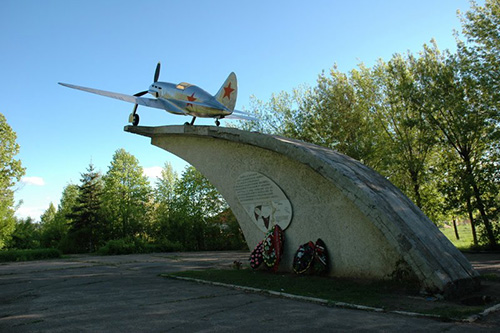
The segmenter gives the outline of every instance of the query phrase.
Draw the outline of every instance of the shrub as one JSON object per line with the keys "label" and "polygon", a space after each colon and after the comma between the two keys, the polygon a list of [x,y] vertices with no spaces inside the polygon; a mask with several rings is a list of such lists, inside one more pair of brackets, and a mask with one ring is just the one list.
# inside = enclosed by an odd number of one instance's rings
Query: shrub
{"label": "shrub", "polygon": [[58,249],[50,248],[44,249],[29,249],[17,250],[19,249],[4,250],[0,251],[0,262],[24,261],[35,260],[42,260],[46,259],[59,258],[61,257],[61,253]]}
{"label": "shrub", "polygon": [[184,249],[181,243],[177,241],[173,242],[167,239],[162,239],[155,243],[151,244],[147,244],[148,253],[149,252],[176,252],[183,251]]}
{"label": "shrub", "polygon": [[137,247],[136,243],[133,238],[126,238],[108,241],[108,242],[96,252],[101,255],[119,255],[137,253],[141,253],[140,248]]}
{"label": "shrub", "polygon": [[113,255],[134,254],[141,253],[164,252],[169,252],[182,251],[183,249],[182,245],[178,242],[172,242],[166,239],[165,239],[153,244],[147,243],[141,238],[136,238],[129,237],[121,239],[113,240],[108,241],[108,242],[96,252],[101,255]]}

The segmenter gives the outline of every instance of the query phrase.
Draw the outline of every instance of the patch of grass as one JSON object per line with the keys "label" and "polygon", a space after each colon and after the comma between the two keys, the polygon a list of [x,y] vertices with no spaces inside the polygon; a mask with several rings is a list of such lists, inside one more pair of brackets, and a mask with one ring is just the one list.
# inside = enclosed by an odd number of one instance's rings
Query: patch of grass
{"label": "patch of grass", "polygon": [[471,227],[469,223],[458,224],[457,228],[460,239],[457,239],[454,230],[453,226],[449,227],[443,227],[439,229],[458,249],[463,250],[470,250],[473,246],[473,240],[472,231]]}
{"label": "patch of grass", "polygon": [[481,279],[487,281],[500,281],[500,276],[496,275],[498,274],[491,273],[487,273],[485,274],[481,274]]}
{"label": "patch of grass", "polygon": [[418,294],[418,289],[416,285],[401,282],[389,281],[358,280],[311,276],[299,276],[291,274],[275,274],[264,271],[254,271],[249,269],[233,270],[221,270],[212,269],[180,272],[163,275],[193,278],[202,280],[229,284],[292,294],[302,296],[324,299],[332,303],[342,302],[365,306],[381,308],[387,311],[404,311],[441,316],[448,319],[456,319],[465,318],[471,315],[476,314],[488,307],[488,305],[471,307],[455,302],[444,300],[438,300],[432,297],[423,297]]}
{"label": "patch of grass", "polygon": [[[482,312],[485,308],[480,306],[461,306],[455,305],[457,306],[437,306],[427,310],[423,310],[419,313],[435,315],[442,317],[446,319],[463,319],[478,313]],[[418,310],[414,312],[419,312]]]}
{"label": "patch of grass", "polygon": [[211,270],[191,271],[187,271],[170,274],[172,275],[199,279],[275,291],[310,297],[314,297],[324,299],[340,302],[352,303],[375,307],[381,307],[382,296],[384,292],[399,290],[407,287],[402,285],[387,281],[374,281],[338,279],[314,276],[300,276],[288,274],[275,274],[264,271],[255,271],[247,269],[233,270]]}
{"label": "patch of grass", "polygon": [[15,249],[3,250],[0,251],[0,262],[30,261],[31,260],[40,260],[56,258],[61,258],[61,252],[57,249],[51,248],[46,249],[27,249],[19,250]]}

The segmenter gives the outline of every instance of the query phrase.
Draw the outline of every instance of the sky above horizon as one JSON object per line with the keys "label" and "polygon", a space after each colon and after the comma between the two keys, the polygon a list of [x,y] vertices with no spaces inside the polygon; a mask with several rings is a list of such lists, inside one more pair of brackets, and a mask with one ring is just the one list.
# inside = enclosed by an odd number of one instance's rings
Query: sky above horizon
{"label": "sky above horizon", "polygon": [[[195,84],[214,95],[229,73],[233,71],[237,74],[239,90],[236,108],[240,110],[248,109],[251,95],[266,102],[274,92],[289,91],[303,84],[314,86],[319,74],[337,65],[340,71],[348,72],[361,62],[370,67],[380,58],[388,61],[394,53],[419,52],[424,44],[435,38],[440,49],[456,49],[453,31],[462,29],[456,11],[466,12],[470,7],[469,0],[429,0],[285,1],[151,1],[106,0],[69,1],[3,0],[0,15],[0,77],[1,111],[17,135],[20,153],[16,156],[26,168],[26,174],[15,193],[15,200],[22,203],[15,214],[19,217],[31,216],[37,221],[52,201],[57,208],[63,188],[69,183],[79,184],[80,176],[92,161],[97,170],[106,173],[115,151],[122,148],[137,157],[153,183],[161,167],[168,161],[180,175],[187,164],[173,155],[151,145],[148,139],[123,132],[133,105],[119,101],[58,86],[58,81],[129,94],[147,90],[152,81],[156,64],[159,60],[162,65],[160,80],[175,83],[183,81]],[[191,118],[172,115],[157,109],[138,107],[142,125],[150,126],[182,124]],[[213,120],[197,119],[196,124],[213,125]]]}

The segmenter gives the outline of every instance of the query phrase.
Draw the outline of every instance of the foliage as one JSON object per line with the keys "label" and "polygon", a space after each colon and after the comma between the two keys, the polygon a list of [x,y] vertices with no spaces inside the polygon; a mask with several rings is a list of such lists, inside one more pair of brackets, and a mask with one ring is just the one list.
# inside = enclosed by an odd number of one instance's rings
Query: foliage
{"label": "foliage", "polygon": [[29,216],[28,218],[24,219],[16,219],[15,228],[11,236],[11,238],[7,243],[7,249],[32,249],[40,247],[40,234],[39,225],[33,221]]}
{"label": "foliage", "polygon": [[484,6],[479,6],[475,1],[471,1],[471,9],[461,16],[462,26],[462,33],[467,38],[467,43],[458,40],[458,53],[462,58],[466,58],[470,64],[469,68],[474,76],[481,84],[482,98],[484,98],[484,104],[494,106],[492,111],[496,113],[496,120],[498,123],[498,108],[500,101],[498,93],[500,89],[500,81],[497,76],[500,71],[500,3],[496,0],[485,0]]}
{"label": "foliage", "polygon": [[155,241],[158,240],[165,240],[168,233],[168,223],[173,203],[175,199],[175,185],[178,180],[178,175],[173,169],[170,163],[165,163],[160,176],[156,182],[156,187],[154,190],[154,202],[152,216],[147,227],[147,233],[151,240]]}
{"label": "foliage", "polygon": [[179,251],[183,250],[182,245],[178,242],[171,242],[167,240],[162,241],[157,243],[148,243],[142,238],[127,237],[122,239],[112,240],[108,241],[108,242],[96,252],[101,255],[113,255],[136,254],[140,253],[163,252],[172,252]]}
{"label": "foliage", "polygon": [[161,172],[161,177],[157,179],[156,186],[154,192],[155,196],[155,200],[159,207],[157,208],[160,215],[168,215],[169,207],[173,201],[175,196],[175,186],[178,180],[178,176],[170,163],[166,162]]}
{"label": "foliage", "polygon": [[412,199],[418,207],[423,208],[424,203],[422,196],[425,175],[429,167],[429,161],[432,156],[437,139],[432,128],[426,120],[422,106],[422,102],[426,95],[415,76],[416,59],[412,54],[402,55],[396,53],[387,64],[380,61],[374,72],[382,87],[384,102],[377,110],[376,116],[382,125],[389,139],[388,144],[392,158],[390,179],[395,183]]}
{"label": "foliage", "polygon": [[129,237],[125,238],[119,239],[109,241],[102,247],[98,250],[98,254],[105,255],[118,255],[138,253],[145,253],[146,243],[140,238]]}
{"label": "foliage", "polygon": [[10,238],[11,234],[14,230],[15,226],[14,211],[14,192],[13,188],[25,173],[25,169],[21,166],[21,161],[14,158],[19,151],[19,146],[16,142],[16,134],[9,125],[4,115],[0,112],[0,249],[2,249]]}
{"label": "foliage", "polygon": [[104,216],[112,229],[112,237],[114,238],[140,235],[144,232],[145,222],[144,220],[147,215],[151,192],[152,191],[149,183],[147,177],[143,175],[143,170],[136,157],[127,152],[123,149],[119,149],[114,154],[108,171],[103,177],[104,184],[103,191],[103,210]]}
{"label": "foliage", "polygon": [[442,54],[431,48],[425,47],[418,65],[417,74],[422,85],[427,92],[427,97],[423,102],[425,114],[432,126],[438,131],[441,141],[449,147],[457,156],[460,162],[459,168],[463,169],[462,176],[462,185],[465,195],[475,198],[475,205],[481,216],[490,245],[495,247],[496,241],[486,209],[483,190],[479,186],[479,179],[488,177],[480,172],[485,169],[481,167],[481,162],[488,153],[492,142],[488,140],[495,130],[492,120],[490,111],[491,105],[482,103],[480,82],[474,79],[468,72],[468,65],[466,60],[459,55]]}
{"label": "foliage", "polygon": [[41,246],[50,248],[52,247],[57,248],[60,244],[61,240],[64,238],[68,231],[71,220],[69,217],[73,210],[74,209],[79,192],[78,185],[70,184],[64,188],[60,202],[56,211],[52,203],[46,212],[42,215],[41,222]]}
{"label": "foliage", "polygon": [[104,243],[108,229],[102,218],[101,208],[102,200],[103,185],[100,173],[96,171],[91,163],[86,172],[81,175],[81,184],[78,188],[78,194],[70,212],[65,216],[71,220],[67,222],[71,225],[67,236],[71,238],[73,234],[78,234],[76,247],[81,250],[77,252],[86,251],[95,251],[99,245]]}
{"label": "foliage", "polygon": [[58,250],[53,248],[45,248],[43,249],[20,249],[0,250],[0,262],[23,261],[38,260],[42,260],[56,258],[60,258],[62,253]]}

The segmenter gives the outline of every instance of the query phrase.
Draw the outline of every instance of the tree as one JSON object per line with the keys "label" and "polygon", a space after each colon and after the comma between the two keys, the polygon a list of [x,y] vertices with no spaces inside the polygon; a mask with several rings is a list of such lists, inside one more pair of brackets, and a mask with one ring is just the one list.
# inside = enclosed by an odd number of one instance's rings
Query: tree
{"label": "tree", "polygon": [[170,163],[166,162],[161,172],[161,177],[157,179],[155,191],[155,200],[158,204],[158,209],[161,215],[168,214],[169,207],[173,200],[175,195],[175,188],[178,178],[177,174]]}
{"label": "tree", "polygon": [[359,70],[353,70],[348,74],[341,73],[335,65],[331,70],[328,76],[324,73],[319,76],[317,85],[311,93],[304,98],[300,106],[302,129],[301,133],[297,133],[296,138],[336,150],[362,162],[374,168],[382,169],[384,154],[380,154],[380,148],[385,146],[380,142],[385,138],[380,134],[384,132],[373,116],[379,103],[380,95],[380,88],[369,69],[360,64]]}
{"label": "tree", "polygon": [[34,249],[40,247],[40,238],[39,225],[33,221],[32,217],[28,217],[25,219],[16,219],[15,229],[10,240],[8,241],[7,246],[8,248],[17,249]]}
{"label": "tree", "polygon": [[178,180],[177,174],[173,169],[170,163],[166,162],[161,172],[161,177],[156,180],[156,187],[154,191],[154,215],[149,226],[148,235],[156,241],[168,239],[168,229],[169,219],[175,197],[175,187]]}
{"label": "tree", "polygon": [[127,152],[123,149],[119,149],[114,154],[108,171],[103,178],[104,182],[103,197],[103,207],[105,215],[108,220],[113,226],[114,236],[123,238],[129,236],[133,237],[142,233],[146,224],[150,196],[152,191],[147,177],[143,174],[143,170],[136,157]]}
{"label": "tree", "polygon": [[19,146],[16,142],[17,135],[8,124],[4,115],[0,112],[0,249],[5,246],[6,241],[8,241],[15,227],[14,208],[14,192],[13,188],[25,173],[25,169],[21,166],[21,160],[17,160],[13,157],[19,152]]}
{"label": "tree", "polygon": [[496,0],[485,0],[484,6],[479,6],[475,1],[471,1],[471,9],[461,16],[462,26],[462,33],[467,38],[467,43],[458,40],[458,54],[464,59],[468,60],[470,73],[481,83],[482,97],[486,100],[486,104],[495,109],[497,114],[496,120],[498,121],[498,108],[500,101],[500,97],[498,93],[500,90],[500,80],[498,74],[500,71],[500,3]]}
{"label": "tree", "polygon": [[57,212],[55,207],[53,203],[51,202],[47,210],[44,211],[40,218],[42,224],[48,223],[46,224],[52,223],[55,218],[56,212]]}
{"label": "tree", "polygon": [[303,118],[308,115],[302,113],[301,105],[305,98],[310,95],[311,89],[306,86],[301,86],[292,90],[292,93],[282,92],[275,94],[273,93],[269,102],[265,102],[258,100],[255,96],[251,96],[250,103],[250,113],[254,114],[258,121],[241,121],[239,127],[244,130],[253,131],[276,135],[284,135],[295,138],[298,138],[303,131],[302,126],[304,123]]}
{"label": "tree", "polygon": [[227,244],[223,239],[230,228],[224,230],[229,224],[223,226],[216,217],[227,208],[227,204],[212,184],[199,172],[194,167],[190,166],[185,169],[181,177],[175,184],[175,196],[171,203],[168,216],[165,216],[161,221],[161,230],[163,234],[169,241],[178,242],[187,250],[225,249],[219,244]]}
{"label": "tree", "polygon": [[482,171],[487,170],[481,166],[481,162],[490,151],[491,140],[496,130],[496,126],[492,119],[491,109],[482,96],[481,82],[477,80],[470,74],[468,61],[460,55],[442,54],[433,48],[425,47],[417,67],[420,84],[426,89],[427,98],[422,101],[426,116],[432,126],[439,132],[442,142],[447,144],[457,155],[461,162],[463,170],[463,183],[465,195],[469,193],[474,197],[476,206],[480,213],[489,244],[494,248],[497,244],[484,199],[484,194],[478,181],[485,176]]}
{"label": "tree", "polygon": [[380,61],[376,69],[381,79],[381,84],[385,101],[377,110],[377,116],[389,138],[390,149],[392,156],[391,169],[395,171],[389,178],[406,193],[420,209],[424,207],[422,191],[433,150],[437,141],[433,128],[428,124],[422,107],[425,94],[416,78],[416,59],[410,52],[404,57],[400,54],[395,54],[387,64]]}
{"label": "tree", "polygon": [[209,181],[209,180],[193,167],[189,166],[184,171],[180,180],[176,183],[175,192],[177,202],[180,202],[185,205],[190,213],[200,212],[204,216],[210,217],[218,214],[224,210],[227,206],[226,202],[214,186]]}
{"label": "tree", "polygon": [[70,216],[75,206],[78,195],[78,185],[70,184],[64,188],[58,208],[52,218],[48,219],[42,219],[41,226],[41,245],[44,247],[58,247],[61,241],[67,234],[71,221]]}
{"label": "tree", "polygon": [[[463,34],[466,38],[466,43],[457,38],[458,46],[457,57],[460,62],[463,76],[468,84],[468,89],[474,96],[475,103],[480,104],[490,126],[483,134],[486,146],[477,167],[480,171],[477,178],[478,186],[480,193],[473,187],[474,195],[477,199],[478,194],[482,194],[481,200],[477,200],[476,205],[480,211],[488,240],[492,245],[492,237],[498,237],[500,233],[498,219],[500,196],[500,181],[498,177],[500,166],[500,97],[498,93],[500,89],[500,51],[500,3],[496,0],[486,0],[483,6],[479,6],[475,1],[471,1],[471,9],[461,16]],[[497,225],[488,226],[485,215],[493,222],[496,218]]]}
{"label": "tree", "polygon": [[80,185],[78,186],[77,197],[70,210],[69,214],[66,215],[70,223],[70,228],[68,234],[68,244],[73,252],[90,252],[95,251],[99,244],[103,244],[106,227],[103,223],[101,212],[103,185],[100,173],[95,170],[92,162],[88,167],[85,173],[81,173]]}

